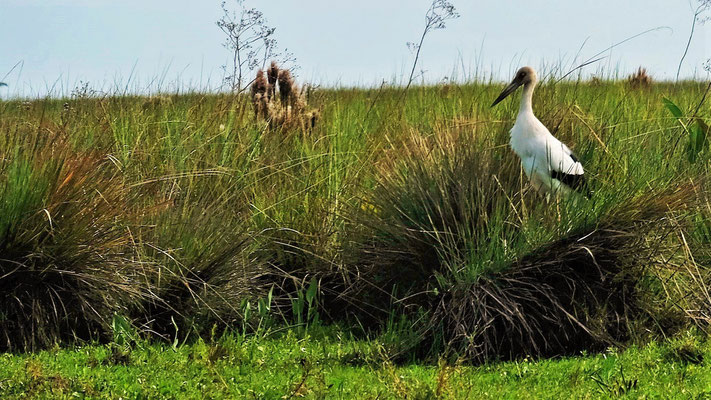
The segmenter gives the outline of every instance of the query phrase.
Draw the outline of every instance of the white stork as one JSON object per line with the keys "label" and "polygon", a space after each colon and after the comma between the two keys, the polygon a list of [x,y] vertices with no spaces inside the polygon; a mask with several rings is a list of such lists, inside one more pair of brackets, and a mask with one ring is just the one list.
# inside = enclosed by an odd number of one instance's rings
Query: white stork
{"label": "white stork", "polygon": [[514,152],[520,157],[524,171],[530,180],[534,188],[547,196],[551,194],[567,193],[573,190],[579,190],[589,198],[589,192],[586,187],[583,167],[573,152],[564,144],[552,135],[549,131],[535,116],[532,109],[532,98],[534,89],[537,82],[537,75],[533,68],[527,66],[519,69],[513,80],[501,93],[497,99],[493,102],[492,107],[499,103],[523,84],[523,92],[517,117],[514,125],[510,131],[510,145]]}

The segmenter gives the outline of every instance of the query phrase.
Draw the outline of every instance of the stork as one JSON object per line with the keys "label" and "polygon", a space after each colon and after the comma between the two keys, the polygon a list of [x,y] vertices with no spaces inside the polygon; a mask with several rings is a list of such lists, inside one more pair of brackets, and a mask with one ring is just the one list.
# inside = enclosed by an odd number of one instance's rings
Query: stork
{"label": "stork", "polygon": [[574,190],[580,191],[589,197],[582,165],[574,153],[564,144],[554,137],[544,125],[535,116],[532,109],[532,100],[534,89],[537,83],[537,75],[533,68],[526,66],[519,69],[511,83],[505,88],[491,106],[493,107],[515,91],[519,86],[523,86],[523,90],[517,118],[510,132],[510,145],[514,152],[520,157],[523,168],[533,187],[547,197],[551,195],[566,194]]}

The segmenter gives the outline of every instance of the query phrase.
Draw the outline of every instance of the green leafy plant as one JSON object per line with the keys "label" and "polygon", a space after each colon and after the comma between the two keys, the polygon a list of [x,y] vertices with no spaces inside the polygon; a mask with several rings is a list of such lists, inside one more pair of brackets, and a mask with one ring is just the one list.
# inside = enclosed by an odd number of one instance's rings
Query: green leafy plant
{"label": "green leafy plant", "polygon": [[687,159],[692,163],[696,162],[701,152],[709,148],[709,127],[704,120],[697,116],[686,118],[684,114],[676,104],[665,96],[662,100],[667,109],[678,122],[682,129],[688,136],[688,141],[686,147]]}
{"label": "green leafy plant", "polygon": [[261,332],[262,328],[266,325],[268,325],[271,320],[271,315],[273,298],[273,294],[274,286],[272,286],[267,294],[265,298],[258,299],[257,304],[257,313],[259,320],[257,328],[257,332]]}
{"label": "green leafy plant", "polygon": [[[243,336],[249,334],[249,333],[260,334],[272,324],[272,309],[274,286],[272,286],[264,297],[257,298],[256,305],[251,300],[244,298],[241,300],[239,310],[241,315],[241,319],[240,323],[241,327],[241,332]],[[256,317],[256,324],[253,322]]]}
{"label": "green leafy plant", "polygon": [[598,385],[599,392],[616,398],[627,394],[638,388],[638,379],[626,377],[622,365],[620,365],[619,371],[619,375],[611,373],[604,377],[599,370],[591,375],[591,379]]}
{"label": "green leafy plant", "polygon": [[309,282],[308,287],[305,289],[302,287],[297,290],[295,296],[291,298],[292,312],[296,325],[303,331],[304,331],[310,327],[320,324],[320,315],[318,309],[319,305],[318,301],[319,289],[319,282],[315,276]]}
{"label": "green leafy plant", "polygon": [[141,347],[142,345],[137,330],[125,316],[115,313],[112,319],[111,328],[113,335],[113,343],[123,348],[129,348],[135,345],[136,346]]}

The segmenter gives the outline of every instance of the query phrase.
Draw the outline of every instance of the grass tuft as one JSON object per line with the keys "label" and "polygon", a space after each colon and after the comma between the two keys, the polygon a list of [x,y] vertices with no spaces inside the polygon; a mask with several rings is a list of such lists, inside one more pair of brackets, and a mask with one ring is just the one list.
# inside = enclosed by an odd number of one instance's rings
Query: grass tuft
{"label": "grass tuft", "polygon": [[152,296],[145,280],[156,271],[140,261],[132,246],[132,235],[125,212],[130,196],[117,167],[100,153],[75,153],[69,143],[60,136],[29,133],[16,147],[5,148],[0,166],[3,178],[0,182],[0,212],[3,216],[0,231],[0,292],[0,348],[7,350],[32,350],[76,339],[98,339],[108,331],[107,317],[115,312],[124,313],[140,306],[142,301]]}

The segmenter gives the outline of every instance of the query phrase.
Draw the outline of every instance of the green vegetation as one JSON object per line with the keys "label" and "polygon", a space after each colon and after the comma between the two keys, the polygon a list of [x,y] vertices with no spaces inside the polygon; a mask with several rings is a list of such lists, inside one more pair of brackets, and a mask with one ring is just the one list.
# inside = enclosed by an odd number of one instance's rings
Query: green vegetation
{"label": "green vegetation", "polygon": [[[250,389],[263,397],[289,396],[305,375],[309,394],[349,397],[446,396],[442,384],[456,396],[487,390],[495,397],[529,393],[628,393],[661,395],[684,379],[697,381],[684,389],[697,396],[710,391],[705,336],[710,316],[711,233],[707,179],[709,170],[707,85],[702,83],[544,82],[534,96],[534,111],[559,139],[571,145],[585,166],[593,196],[547,201],[531,190],[507,141],[518,104],[514,99],[489,108],[501,87],[482,83],[403,88],[308,90],[309,117],[287,125],[293,111],[280,102],[282,122],[267,121],[246,95],[191,94],[149,97],[105,96],[81,89],[72,98],[0,102],[0,350],[18,353],[1,357],[0,391],[51,397],[49,389],[95,396],[121,392],[136,397],[142,381],[153,385],[140,396],[208,389],[218,397],[240,396]],[[670,356],[681,339],[691,341],[691,361]],[[683,339],[692,329],[700,338]],[[645,344],[674,336],[676,341]]]}
{"label": "green vegetation", "polygon": [[394,364],[388,361],[379,340],[356,341],[343,331],[315,329],[310,336],[288,331],[270,338],[230,336],[211,342],[199,341],[173,350],[167,345],[144,345],[129,351],[119,346],[89,346],[68,350],[54,349],[26,355],[0,355],[0,393],[3,398],[119,398],[128,399],[151,398],[262,398],[267,399],[290,398],[378,399],[409,398],[419,399],[508,398],[516,399],[547,398],[672,398],[676,399],[707,398],[711,395],[711,345],[692,334],[642,348],[632,347],[624,351],[609,349],[600,354],[537,361],[529,359],[476,366],[459,363],[450,364],[443,361],[426,364],[416,363]]}

